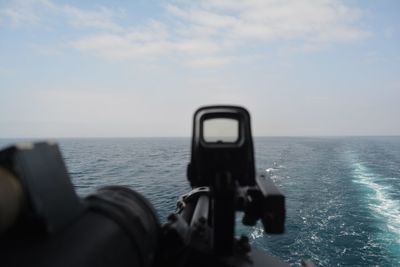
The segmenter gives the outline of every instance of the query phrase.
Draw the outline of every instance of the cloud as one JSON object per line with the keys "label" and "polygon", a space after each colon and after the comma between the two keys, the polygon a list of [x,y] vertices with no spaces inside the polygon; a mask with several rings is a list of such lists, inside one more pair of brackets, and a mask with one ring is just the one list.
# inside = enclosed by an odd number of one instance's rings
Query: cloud
{"label": "cloud", "polygon": [[92,28],[99,29],[107,31],[123,31],[123,28],[117,24],[114,20],[116,16],[115,12],[111,9],[103,7],[100,7],[95,10],[91,11],[87,11],[71,6],[67,5],[61,7],[60,10],[67,18],[70,24],[76,27],[81,28]]}
{"label": "cloud", "polygon": [[157,22],[151,22],[146,25],[139,27],[128,29],[120,33],[108,32],[94,34],[82,37],[77,40],[71,42],[71,44],[74,48],[110,59],[118,60],[131,59],[143,56],[157,56],[165,54],[171,51],[172,45],[170,41],[168,41],[168,32],[164,29],[163,25]]}
{"label": "cloud", "polygon": [[169,44],[166,42],[132,42],[130,38],[126,35],[100,34],[91,36],[85,37],[71,43],[74,48],[97,55],[113,60],[121,60],[132,59],[145,56],[155,56],[167,53],[169,49]]}
{"label": "cloud", "polygon": [[0,13],[6,16],[15,23],[39,22],[43,12],[63,17],[68,24],[77,29],[91,29],[90,33],[83,31],[77,33],[69,43],[74,49],[110,60],[129,60],[145,57],[179,56],[183,63],[195,67],[212,67],[231,63],[230,58],[237,54],[236,52],[249,44],[261,47],[277,41],[283,42],[282,46],[292,46],[291,51],[312,51],[318,49],[324,49],[334,44],[361,41],[371,34],[360,27],[364,13],[361,9],[348,5],[345,1],[329,0],[252,0],[246,1],[224,0],[207,0],[166,4],[162,16],[133,24],[126,25],[119,22],[125,11],[119,8],[99,7],[87,10],[70,5],[56,4],[47,0],[30,0],[25,2],[16,0],[13,5],[1,10]]}
{"label": "cloud", "polygon": [[185,25],[189,28],[194,27],[200,27],[211,28],[214,35],[223,35],[225,39],[228,38],[246,42],[255,40],[264,41],[279,39],[299,40],[305,42],[336,42],[360,40],[368,36],[368,33],[362,30],[357,26],[357,22],[361,19],[363,12],[359,9],[350,7],[346,5],[342,1],[324,0],[326,1],[292,0],[284,0],[280,1],[272,0],[267,0],[263,1],[204,1],[199,6],[182,8],[170,5],[166,7],[168,12],[186,21]]}
{"label": "cloud", "polygon": [[[100,56],[104,56],[110,59],[130,59],[141,55],[146,56],[158,56],[168,54],[181,54],[188,65],[195,67],[208,67],[219,66],[231,63],[229,59],[236,50],[246,46],[247,44],[264,45],[277,40],[289,43],[295,41],[296,45],[292,50],[303,51],[310,51],[327,47],[332,44],[359,41],[368,37],[370,33],[363,30],[358,25],[364,14],[362,10],[347,5],[342,1],[325,0],[319,1],[298,0],[294,1],[213,1],[210,0],[183,4],[167,4],[164,9],[169,17],[169,22],[157,21],[162,29],[162,35],[150,25],[144,25],[141,30],[126,28],[124,33],[110,33],[106,38],[101,34],[89,38],[85,37],[73,43],[74,47],[83,51],[90,51]],[[145,40],[131,38],[130,36],[141,35],[147,33]],[[110,47],[114,47],[117,52],[110,52]]]}
{"label": "cloud", "polygon": [[28,25],[34,25],[38,24],[41,20],[41,10],[46,8],[51,4],[46,0],[15,0],[10,2],[10,4],[0,9],[0,17],[3,22],[2,24],[9,24],[15,27],[23,26]]}
{"label": "cloud", "polygon": [[229,64],[233,62],[233,59],[230,57],[206,57],[202,58],[197,58],[190,61],[189,61],[188,65],[194,67],[218,67],[223,66]]}
{"label": "cloud", "polygon": [[73,27],[80,28],[87,28],[98,29],[108,31],[121,31],[122,27],[117,24],[114,20],[123,14],[122,10],[103,7],[97,7],[91,10],[86,10],[70,5],[65,5],[57,4],[49,0],[16,0],[8,2],[9,4],[2,8],[0,8],[0,16],[4,22],[18,27],[45,24],[49,23],[49,17],[53,16],[59,19],[60,17]]}

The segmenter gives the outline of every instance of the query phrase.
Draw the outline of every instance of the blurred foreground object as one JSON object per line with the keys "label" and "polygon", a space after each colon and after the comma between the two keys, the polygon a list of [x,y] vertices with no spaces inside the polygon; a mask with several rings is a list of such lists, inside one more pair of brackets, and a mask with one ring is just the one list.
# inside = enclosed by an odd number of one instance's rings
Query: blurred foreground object
{"label": "blurred foreground object", "polygon": [[78,198],[71,183],[58,146],[50,142],[43,142],[34,144],[18,144],[5,149],[0,152],[0,224],[2,232],[0,238],[0,252],[1,266],[153,266],[158,248],[160,225],[154,209],[149,202],[136,192],[125,187],[113,186],[104,187],[83,199]]}
{"label": "blurred foreground object", "polygon": [[198,109],[194,115],[191,159],[186,173],[193,190],[180,197],[177,203],[177,211],[168,215],[168,221],[161,227],[154,208],[144,197],[129,188],[121,186],[107,186],[82,199],[76,195],[57,144],[49,142],[17,144],[0,151],[0,252],[1,266],[191,266],[288,266],[288,264],[251,247],[247,236],[235,237],[235,211],[243,212],[243,224],[254,226],[260,219],[266,233],[279,234],[284,233],[285,213],[285,198],[268,175],[256,175],[250,117],[246,109],[235,106],[211,106]]}

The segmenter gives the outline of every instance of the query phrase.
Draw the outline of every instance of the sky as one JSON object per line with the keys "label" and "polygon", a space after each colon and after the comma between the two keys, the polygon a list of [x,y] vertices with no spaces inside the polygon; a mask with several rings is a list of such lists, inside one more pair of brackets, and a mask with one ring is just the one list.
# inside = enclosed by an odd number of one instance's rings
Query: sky
{"label": "sky", "polygon": [[334,136],[365,135],[400,135],[400,1],[350,0],[262,0],[240,1],[219,0],[189,1],[108,1],[0,0],[0,137],[56,138],[67,137],[153,137],[190,136],[193,112],[200,106],[215,104],[231,104],[245,106],[251,112],[253,133],[257,136]]}

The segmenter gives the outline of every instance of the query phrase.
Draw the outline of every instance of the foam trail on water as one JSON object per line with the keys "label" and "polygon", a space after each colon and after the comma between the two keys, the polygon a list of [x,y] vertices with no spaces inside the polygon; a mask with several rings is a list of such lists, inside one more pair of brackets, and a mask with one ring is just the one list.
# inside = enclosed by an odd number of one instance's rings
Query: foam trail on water
{"label": "foam trail on water", "polygon": [[379,181],[383,181],[387,179],[393,179],[391,178],[386,178],[372,172],[365,166],[359,162],[353,162],[354,172],[354,182],[360,184],[364,185],[369,190],[368,197],[369,202],[368,207],[380,218],[384,219],[387,226],[387,230],[395,237],[395,242],[400,246],[400,200],[395,200],[390,197],[390,193],[391,187],[380,184]]}
{"label": "foam trail on water", "polygon": [[251,239],[255,239],[260,238],[264,236],[264,232],[263,228],[259,227],[253,227],[253,229],[251,233],[250,234]]}

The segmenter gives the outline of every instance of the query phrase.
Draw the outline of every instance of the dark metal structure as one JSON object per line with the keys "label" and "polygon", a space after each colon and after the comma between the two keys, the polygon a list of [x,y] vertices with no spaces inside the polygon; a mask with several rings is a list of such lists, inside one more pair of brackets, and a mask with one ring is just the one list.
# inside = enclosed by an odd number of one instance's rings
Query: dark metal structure
{"label": "dark metal structure", "polygon": [[83,199],[77,196],[71,183],[58,146],[54,143],[18,144],[0,151],[0,266],[6,266],[283,266],[288,266],[283,261],[251,248],[247,237],[235,238],[235,212],[240,211],[244,213],[243,221],[244,225],[254,225],[260,219],[266,233],[279,234],[284,232],[285,210],[285,198],[267,175],[256,176],[251,132],[250,115],[244,108],[233,106],[208,106],[196,111],[193,122],[192,153],[187,174],[193,190],[179,199],[176,212],[169,215],[167,223],[161,226],[152,205],[141,195],[126,187],[110,186],[102,188]]}

